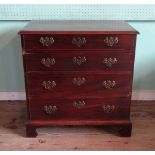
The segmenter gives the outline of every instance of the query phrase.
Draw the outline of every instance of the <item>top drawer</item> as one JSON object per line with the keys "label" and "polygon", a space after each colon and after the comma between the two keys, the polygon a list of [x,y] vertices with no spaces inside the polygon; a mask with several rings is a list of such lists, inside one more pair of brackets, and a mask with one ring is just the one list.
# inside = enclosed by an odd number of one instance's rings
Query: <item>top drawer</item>
{"label": "top drawer", "polygon": [[23,49],[29,49],[27,50],[36,49],[61,49],[68,49],[66,50],[73,49],[98,49],[120,49],[129,49],[127,50],[134,49],[135,47],[136,35],[118,35],[108,34],[110,35],[102,34],[75,34],[77,35],[69,34],[65,35],[61,34],[50,34],[52,35],[46,34],[48,35],[42,34],[25,34],[27,35],[23,35]]}

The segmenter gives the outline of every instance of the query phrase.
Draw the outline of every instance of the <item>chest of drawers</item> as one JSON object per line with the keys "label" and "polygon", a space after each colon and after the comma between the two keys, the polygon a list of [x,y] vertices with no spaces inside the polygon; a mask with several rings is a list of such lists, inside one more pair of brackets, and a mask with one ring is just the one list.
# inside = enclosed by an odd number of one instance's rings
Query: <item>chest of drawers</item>
{"label": "chest of drawers", "polygon": [[20,31],[24,66],[27,103],[27,110],[28,118],[26,124],[26,133],[28,137],[33,137],[37,136],[36,128],[57,125],[102,125],[117,126],[121,136],[130,136],[131,134],[132,124],[130,120],[130,107],[132,87],[133,70],[135,53],[136,37],[138,32],[125,22],[119,21],[75,21],[32,21]]}

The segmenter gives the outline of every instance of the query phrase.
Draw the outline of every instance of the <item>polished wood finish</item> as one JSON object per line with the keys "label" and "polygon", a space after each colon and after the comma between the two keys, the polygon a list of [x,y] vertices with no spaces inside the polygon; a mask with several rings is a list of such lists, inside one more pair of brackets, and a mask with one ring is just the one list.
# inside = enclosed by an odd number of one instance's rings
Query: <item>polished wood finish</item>
{"label": "polished wood finish", "polygon": [[[133,51],[127,51],[129,52],[124,51],[120,52],[110,51],[91,51],[93,52],[87,51],[89,52],[82,51],[76,52],[78,51],[69,51],[71,52],[65,51],[60,51],[52,52],[48,50],[43,52],[38,50],[37,52],[39,53],[35,54],[27,54],[24,56],[25,66],[26,72],[35,71],[85,71],[108,71],[106,72],[113,71],[129,71],[130,73],[133,64],[133,60],[134,56],[133,55]],[[110,64],[109,66],[105,61],[105,59],[112,59],[112,60],[116,59],[116,62]],[[55,63],[48,64],[49,59],[51,59],[55,61]],[[42,62],[43,60],[47,61],[43,64]],[[76,59],[76,61],[73,60]],[[83,60],[86,59],[85,61]]]}
{"label": "polished wood finish", "polygon": [[[119,125],[117,120],[113,126],[107,125],[109,126],[102,126],[104,125],[96,126],[85,125],[81,126],[63,126],[59,125],[51,127],[47,127],[43,126],[38,128],[36,125],[40,126],[43,121],[34,122],[33,126],[35,126],[38,132],[38,136],[35,138],[27,138],[25,131],[25,124],[27,115],[26,108],[26,101],[0,101],[0,150],[3,151],[25,151],[41,150],[48,151],[68,151],[72,150],[87,151],[126,151],[155,151],[155,133],[154,135],[155,127],[155,101],[131,101],[131,118],[133,127],[132,132],[132,137],[120,137],[119,134],[120,130],[123,126],[122,122],[125,123],[125,121],[120,121],[121,124],[119,128]],[[28,133],[33,131],[35,130],[28,130],[27,134]],[[76,124],[80,123],[80,121],[76,121]],[[97,120],[98,124],[101,123]],[[68,120],[68,124],[70,123]]]}
{"label": "polished wood finish", "polygon": [[[85,49],[90,50],[111,49],[119,49],[134,50],[135,44],[135,35],[114,35],[94,34],[77,34],[71,35],[73,34],[66,35],[58,34],[48,35],[50,34],[44,35],[45,34],[40,35],[34,34],[36,35],[26,35],[26,33],[23,37],[23,49],[25,49],[25,52],[29,52],[28,50],[34,49],[31,52],[36,52],[36,50],[41,49],[60,50],[64,49],[65,50],[74,50],[74,49],[78,50]],[[53,38],[54,41],[53,44],[46,46],[43,45],[40,41],[41,37],[46,38]],[[107,38],[111,38],[109,37],[115,38],[113,39],[118,38],[118,43],[115,44],[115,43],[111,46],[106,43],[105,40]],[[73,40],[77,38],[77,42],[74,43]],[[83,43],[82,44],[82,39],[85,39],[85,42]],[[81,45],[80,43],[81,41]]]}
{"label": "polished wood finish", "polygon": [[92,125],[98,126],[102,126],[117,127],[118,128],[118,132],[121,137],[129,137],[131,136],[132,126],[131,122],[127,120],[116,120],[116,121],[96,120],[87,121],[83,120],[78,121],[70,120],[55,121],[51,121],[45,120],[47,121],[41,120],[37,121],[28,121],[26,124],[26,136],[29,137],[36,137],[38,135],[36,131],[37,128],[45,127],[56,126],[62,126],[62,124],[67,125],[72,125],[81,126],[85,125],[89,126]]}
{"label": "polished wood finish", "polygon": [[71,34],[75,33],[91,34],[95,33],[96,34],[100,33],[101,34],[138,34],[138,31],[137,31],[132,27],[123,21],[102,20],[50,20],[52,21],[46,20],[42,20],[38,21],[30,21],[29,24],[24,27],[19,33],[20,34],[66,34],[71,33]]}
{"label": "polished wood finish", "polygon": [[[129,119],[129,115],[130,103],[128,98],[121,98],[117,99],[118,103],[117,104],[116,99],[89,99],[85,98],[63,99],[52,99],[54,100],[47,99],[41,98],[43,99],[30,97],[29,104],[30,102],[30,110],[31,112],[30,119],[34,120],[41,119],[57,121],[61,120],[63,124],[69,120],[71,122],[74,120],[76,123],[76,120],[80,120],[79,125],[81,120],[82,121],[88,122],[92,120],[94,120],[94,122],[98,120],[102,121],[103,119],[106,120],[114,120]],[[46,113],[46,111],[44,111],[44,105],[49,105],[56,106],[57,110],[51,113]],[[83,101],[86,105],[78,106]],[[110,109],[110,105],[114,107],[114,109]],[[75,102],[77,102],[77,106],[74,105]],[[87,123],[90,124],[92,123]]]}
{"label": "polished wood finish", "polygon": [[[92,73],[73,73],[69,74],[65,73],[44,73],[40,72],[34,73],[28,73],[26,74],[28,90],[28,95],[31,96],[36,96],[40,95],[45,97],[51,99],[51,95],[58,98],[63,97],[72,97],[79,96],[90,97],[92,96],[101,98],[102,97],[109,97],[130,96],[129,92],[131,88],[131,77],[127,74],[117,74],[119,75],[113,74],[101,74],[103,73],[97,74],[97,73],[92,75]],[[56,86],[50,89],[46,89],[44,85],[43,86],[43,81],[47,82],[50,81],[54,81],[56,84]],[[109,89],[105,87],[104,82],[109,80],[116,83],[117,84],[113,87]],[[85,82],[78,83],[78,78],[83,79],[81,78],[85,78]],[[77,78],[77,83],[73,82],[74,78]]]}
{"label": "polished wood finish", "polygon": [[47,126],[60,125],[114,125],[120,128],[119,132],[123,136],[131,136],[132,125],[130,119],[130,107],[132,86],[133,70],[135,51],[136,39],[137,31],[132,28],[127,23],[118,21],[32,21],[24,29],[19,32],[21,36],[23,54],[25,77],[27,99],[28,119],[26,124],[28,137],[33,137],[37,136],[36,128]]}

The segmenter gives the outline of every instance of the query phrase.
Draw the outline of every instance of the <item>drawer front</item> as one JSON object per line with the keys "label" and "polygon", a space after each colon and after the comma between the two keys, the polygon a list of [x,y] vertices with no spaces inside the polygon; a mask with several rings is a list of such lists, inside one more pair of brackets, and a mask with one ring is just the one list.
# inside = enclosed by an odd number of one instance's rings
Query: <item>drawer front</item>
{"label": "drawer front", "polygon": [[81,120],[85,120],[83,119],[90,120],[100,119],[98,120],[107,119],[128,119],[129,117],[130,107],[130,103],[129,99],[125,98],[120,98],[114,99],[108,98],[110,99],[84,99],[80,98],[70,99],[51,99],[53,98],[47,99],[31,98],[29,99],[30,119],[48,119],[52,120],[56,119]]}
{"label": "drawer front", "polygon": [[62,97],[71,96],[95,96],[99,97],[101,96],[105,97],[122,96],[128,96],[131,86],[131,77],[129,74],[127,75],[120,74],[118,75],[95,74],[89,73],[88,74],[84,73],[77,73],[79,72],[65,74],[61,73],[62,74],[50,73],[34,72],[32,73],[28,73],[26,74],[27,82],[28,94],[31,96],[35,96],[42,95],[48,97],[46,98],[51,97],[52,94],[54,96],[52,97],[57,97],[64,96]]}
{"label": "drawer front", "polygon": [[[135,45],[136,37],[135,35],[115,35],[111,34],[111,35],[100,34],[96,34],[78,35],[69,35],[55,34],[47,35],[44,34],[40,35],[24,35],[23,40],[23,48],[25,49],[134,49]],[[32,50],[31,52],[35,52],[36,51]]]}
{"label": "drawer front", "polygon": [[67,52],[63,51],[60,53],[55,52],[43,54],[40,53],[36,54],[25,54],[24,56],[25,66],[26,72],[31,71],[130,71],[132,70],[133,58],[133,53],[117,52],[112,51],[110,52]]}

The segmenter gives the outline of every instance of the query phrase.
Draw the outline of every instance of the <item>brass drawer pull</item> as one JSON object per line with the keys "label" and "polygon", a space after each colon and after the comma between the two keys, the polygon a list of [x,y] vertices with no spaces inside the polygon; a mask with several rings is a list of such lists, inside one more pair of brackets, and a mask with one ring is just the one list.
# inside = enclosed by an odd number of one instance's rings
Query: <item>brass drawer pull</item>
{"label": "brass drawer pull", "polygon": [[118,62],[117,58],[113,58],[109,57],[110,58],[105,58],[103,59],[103,63],[108,67],[112,67],[112,65],[116,64]]}
{"label": "brass drawer pull", "polygon": [[73,101],[73,106],[78,109],[80,109],[84,107],[86,103],[84,102],[86,101],[81,100],[83,101],[77,100],[79,101]]}
{"label": "brass drawer pull", "polygon": [[102,85],[107,89],[111,89],[115,87],[116,86],[116,82],[115,81],[107,80],[108,81],[103,81]]}
{"label": "brass drawer pull", "polygon": [[42,84],[43,87],[48,90],[52,90],[55,86],[56,88],[56,82],[54,81],[43,81]]}
{"label": "brass drawer pull", "polygon": [[57,107],[54,105],[55,106],[51,105],[45,105],[44,108],[45,113],[48,114],[53,114],[56,110],[57,112]]}
{"label": "brass drawer pull", "polygon": [[108,105],[103,105],[102,108],[105,113],[112,113],[115,109],[115,105],[111,105],[107,104]]}
{"label": "brass drawer pull", "polygon": [[73,78],[72,82],[74,82],[72,83],[78,86],[80,86],[86,82],[86,79],[83,77],[78,77],[76,78],[77,77]]}
{"label": "brass drawer pull", "polygon": [[50,58],[48,57],[46,58],[42,58],[41,60],[41,64],[42,64],[46,67],[50,67],[54,65],[56,62],[54,58]]}
{"label": "brass drawer pull", "polygon": [[86,44],[86,38],[84,37],[74,37],[72,40],[72,44],[74,44],[79,47],[80,47],[84,44]]}
{"label": "brass drawer pull", "polygon": [[111,37],[107,37],[104,39],[104,43],[108,46],[111,47],[115,45],[116,43],[117,45],[119,41],[118,37],[114,37],[110,36]]}
{"label": "brass drawer pull", "polygon": [[45,36],[47,37],[40,37],[40,40],[39,40],[42,45],[47,47],[53,45],[54,41],[54,38],[53,37],[49,37]]}
{"label": "brass drawer pull", "polygon": [[73,57],[73,63],[74,63],[80,66],[81,64],[86,63],[87,60],[85,56],[81,57],[82,56],[76,56],[78,57]]}

